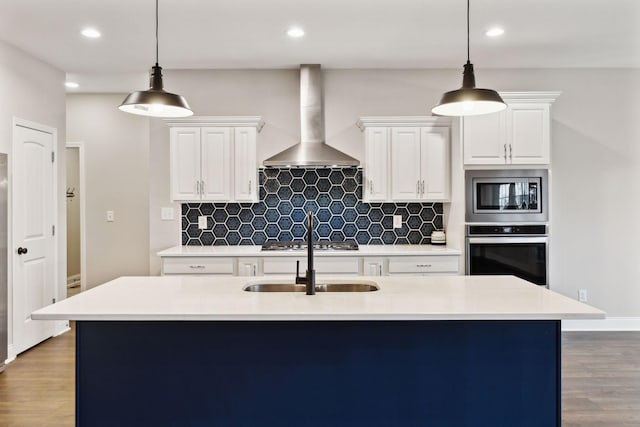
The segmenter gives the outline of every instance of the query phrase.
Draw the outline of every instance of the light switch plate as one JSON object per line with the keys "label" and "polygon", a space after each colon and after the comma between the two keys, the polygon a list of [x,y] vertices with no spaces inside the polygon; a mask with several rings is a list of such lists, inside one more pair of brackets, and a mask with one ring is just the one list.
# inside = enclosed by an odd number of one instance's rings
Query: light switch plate
{"label": "light switch plate", "polygon": [[174,211],[173,207],[162,207],[161,210],[161,220],[173,220],[174,218]]}
{"label": "light switch plate", "polygon": [[114,215],[114,211],[110,210],[109,210],[107,211],[106,212],[106,221],[110,222],[114,222],[115,218]]}
{"label": "light switch plate", "polygon": [[393,227],[396,228],[402,228],[402,216],[400,215],[393,215]]}
{"label": "light switch plate", "polygon": [[199,216],[198,219],[198,228],[201,229],[206,229],[207,227],[207,217],[205,216]]}

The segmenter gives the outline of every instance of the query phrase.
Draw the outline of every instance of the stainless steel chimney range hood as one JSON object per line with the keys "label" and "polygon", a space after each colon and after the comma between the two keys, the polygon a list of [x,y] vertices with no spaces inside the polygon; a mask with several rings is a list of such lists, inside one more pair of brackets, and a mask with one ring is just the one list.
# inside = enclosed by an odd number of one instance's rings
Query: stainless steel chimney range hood
{"label": "stainless steel chimney range hood", "polygon": [[356,159],[326,144],[325,139],[324,107],[321,66],[316,64],[302,64],[300,68],[300,107],[301,129],[301,142],[263,161],[265,167],[355,167],[361,163]]}

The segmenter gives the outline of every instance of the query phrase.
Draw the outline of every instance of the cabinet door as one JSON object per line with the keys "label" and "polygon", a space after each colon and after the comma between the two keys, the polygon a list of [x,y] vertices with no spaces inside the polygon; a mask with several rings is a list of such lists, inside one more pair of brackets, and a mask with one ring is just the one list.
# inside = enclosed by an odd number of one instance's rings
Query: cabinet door
{"label": "cabinet door", "polygon": [[542,103],[509,104],[507,127],[508,132],[507,136],[509,151],[509,159],[511,164],[546,164],[550,163],[550,140],[549,119],[550,113],[549,104]]}
{"label": "cabinet door", "polygon": [[200,200],[200,178],[201,174],[200,155],[200,128],[181,127],[177,128],[171,128],[170,135],[170,174],[171,196],[172,200],[181,201]]}
{"label": "cabinet door", "polygon": [[234,275],[235,258],[230,257],[217,257],[203,256],[199,257],[162,257],[162,275],[173,275],[171,274],[186,275],[196,274],[203,275]]}
{"label": "cabinet door", "polygon": [[374,127],[366,129],[365,136],[365,160],[363,182],[363,195],[364,201],[383,201],[388,200],[388,162],[389,140],[389,128],[385,127]]}
{"label": "cabinet door", "polygon": [[450,178],[451,174],[450,155],[450,147],[449,128],[422,128],[421,133],[421,195],[424,200],[430,200],[445,201],[449,199],[450,195]]}
{"label": "cabinet door", "polygon": [[257,178],[256,149],[256,129],[253,127],[240,127],[234,129],[234,163],[235,167],[234,174],[234,199],[238,201],[258,201]]}
{"label": "cabinet door", "polygon": [[230,172],[232,165],[230,128],[214,127],[201,128],[201,186],[202,200],[209,201],[227,201],[232,199],[231,192]]}
{"label": "cabinet door", "polygon": [[448,255],[430,256],[426,256],[403,256],[389,257],[388,262],[388,271],[389,275],[421,275],[458,274],[459,270],[459,255]]}
{"label": "cabinet door", "polygon": [[464,164],[470,164],[503,165],[507,162],[508,153],[506,135],[506,122],[507,112],[503,112],[474,116],[463,117]]}
{"label": "cabinet door", "polygon": [[363,270],[362,274],[365,276],[384,276],[383,264],[384,266],[384,258],[373,258],[365,257],[363,260]]}
{"label": "cabinet door", "polygon": [[238,258],[238,265],[237,276],[259,276],[259,260],[256,258]]}
{"label": "cabinet door", "polygon": [[391,198],[395,201],[413,201],[419,199],[420,181],[420,136],[421,128],[417,127],[392,127],[391,144]]}

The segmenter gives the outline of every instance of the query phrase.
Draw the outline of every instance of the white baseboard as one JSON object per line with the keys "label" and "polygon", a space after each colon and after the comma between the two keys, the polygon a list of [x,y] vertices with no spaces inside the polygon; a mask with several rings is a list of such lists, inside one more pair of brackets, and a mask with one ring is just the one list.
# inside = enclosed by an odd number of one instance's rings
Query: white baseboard
{"label": "white baseboard", "polygon": [[634,317],[610,317],[603,319],[566,320],[562,320],[562,331],[640,331],[640,318]]}
{"label": "white baseboard", "polygon": [[53,337],[56,337],[70,331],[69,322],[67,321],[58,321],[60,322],[56,322],[55,331]]}
{"label": "white baseboard", "polygon": [[8,347],[8,357],[6,361],[5,362],[7,365],[15,360],[16,356],[13,344],[9,344]]}

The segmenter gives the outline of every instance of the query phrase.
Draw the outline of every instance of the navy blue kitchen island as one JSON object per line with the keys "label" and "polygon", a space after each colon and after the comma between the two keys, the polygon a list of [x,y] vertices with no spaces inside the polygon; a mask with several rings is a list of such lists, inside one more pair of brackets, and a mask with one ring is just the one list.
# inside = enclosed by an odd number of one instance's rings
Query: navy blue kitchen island
{"label": "navy blue kitchen island", "polygon": [[[33,314],[34,319],[73,318],[77,321],[76,386],[76,426],[403,426],[560,426],[560,318],[603,317],[600,311],[514,278],[495,280],[458,276],[450,278],[376,278],[381,290],[363,295],[254,295],[242,291],[246,278],[214,279],[215,287],[202,278],[121,278]],[[158,302],[134,302],[115,297],[133,289],[133,297],[154,291]],[[499,309],[495,298],[499,293],[510,309]]]}

